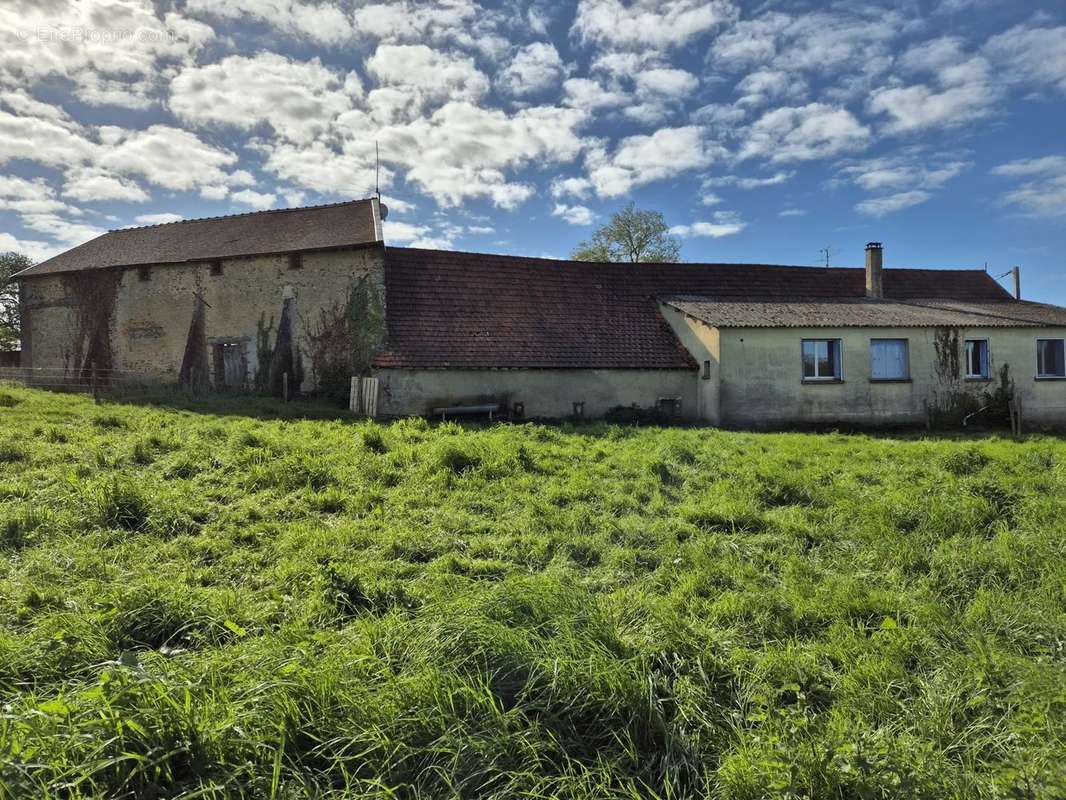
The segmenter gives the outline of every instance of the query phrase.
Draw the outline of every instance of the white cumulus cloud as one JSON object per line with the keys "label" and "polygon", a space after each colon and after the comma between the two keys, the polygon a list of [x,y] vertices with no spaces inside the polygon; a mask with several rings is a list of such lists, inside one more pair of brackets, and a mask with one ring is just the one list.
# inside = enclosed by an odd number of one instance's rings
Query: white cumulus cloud
{"label": "white cumulus cloud", "polygon": [[590,225],[593,221],[595,216],[591,209],[582,205],[569,205],[562,203],[556,203],[552,211],[552,215],[561,218],[569,224],[583,226]]}
{"label": "white cumulus cloud", "polygon": [[668,231],[674,235],[684,237],[701,237],[720,238],[737,234],[744,230],[746,224],[736,212],[726,211],[715,212],[711,221],[697,221],[690,224],[672,226]]}
{"label": "white cumulus cloud", "polygon": [[740,159],[763,157],[775,162],[798,161],[829,157],[847,151],[864,147],[870,138],[870,131],[847,109],[822,103],[813,103],[800,107],[781,107],[765,113],[746,130],[739,154]]}
{"label": "white cumulus cloud", "polygon": [[586,160],[589,171],[589,179],[599,195],[605,197],[621,196],[638,186],[676,176],[688,171],[705,167],[724,152],[720,147],[707,141],[701,128],[691,125],[674,128],[662,128],[650,135],[631,136],[621,140],[613,153],[608,153],[602,146],[591,150]]}
{"label": "white cumulus cloud", "polygon": [[326,67],[316,58],[303,63],[274,53],[264,52],[251,57],[231,55],[214,64],[186,68],[175,77],[171,84],[170,108],[184,122],[194,125],[228,126],[246,131],[261,123],[269,124],[277,134],[294,141],[307,141],[321,133],[331,120],[350,108],[363,91],[355,73],[341,74]]}
{"label": "white cumulus cloud", "polygon": [[921,190],[911,190],[865,200],[856,205],[856,209],[861,213],[873,216],[882,216],[902,210],[925,202],[932,197],[931,193]]}
{"label": "white cumulus cloud", "polygon": [[534,42],[519,50],[497,79],[500,87],[512,95],[519,97],[541,93],[553,88],[559,83],[565,71],[565,67],[559,54],[554,45],[544,42]]}
{"label": "white cumulus cloud", "polygon": [[579,0],[572,30],[584,41],[612,47],[663,49],[682,45],[735,19],[738,10],[727,0],[629,0]]}

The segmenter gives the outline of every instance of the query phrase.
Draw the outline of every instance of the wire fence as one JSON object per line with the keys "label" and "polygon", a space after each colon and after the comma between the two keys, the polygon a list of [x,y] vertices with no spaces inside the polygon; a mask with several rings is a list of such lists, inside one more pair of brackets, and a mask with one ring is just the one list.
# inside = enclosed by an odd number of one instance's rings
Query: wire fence
{"label": "wire fence", "polygon": [[0,367],[0,383],[11,383],[33,388],[38,388],[50,390],[95,393],[130,393],[145,392],[157,384],[146,375],[130,371],[107,369],[91,369],[75,370],[59,367]]}

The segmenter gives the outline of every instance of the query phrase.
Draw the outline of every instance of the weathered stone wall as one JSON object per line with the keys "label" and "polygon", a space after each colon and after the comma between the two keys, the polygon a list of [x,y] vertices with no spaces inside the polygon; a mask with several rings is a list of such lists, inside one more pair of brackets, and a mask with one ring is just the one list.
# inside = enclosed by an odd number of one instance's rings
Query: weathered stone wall
{"label": "weathered stone wall", "polygon": [[523,403],[525,416],[531,418],[560,418],[572,416],[574,402],[584,402],[584,416],[595,418],[618,406],[655,407],[660,398],[681,398],[681,415],[689,419],[696,416],[696,391],[697,373],[693,370],[525,370],[424,370],[386,369],[375,372],[380,381],[379,413],[385,415],[427,415],[436,407],[497,401],[512,407],[515,403]]}
{"label": "weathered stone wall", "polygon": [[[384,296],[383,251],[379,246],[303,254],[301,269],[291,269],[285,255],[222,260],[221,274],[214,274],[210,263],[151,266],[145,275],[137,268],[123,270],[117,284],[109,326],[112,368],[163,382],[177,383],[187,353],[196,303],[203,301],[202,331],[197,331],[206,345],[205,364],[208,381],[214,378],[216,345],[222,343],[237,345],[243,356],[249,385],[255,381],[262,366],[269,364],[269,355],[262,348],[274,349],[286,301],[290,308],[293,346],[299,360],[305,361],[310,336],[323,315],[343,309],[351,289],[362,277],[371,280],[383,302]],[[80,301],[58,276],[27,279],[22,282],[30,347],[24,366],[74,368],[73,360],[79,333]],[[314,378],[312,364],[303,363],[304,388],[311,388]]]}
{"label": "weathered stone wall", "polygon": [[72,369],[78,332],[77,300],[69,296],[63,281],[57,276],[45,276],[38,278],[21,280],[20,285],[20,300],[22,308],[23,367],[35,367]]}

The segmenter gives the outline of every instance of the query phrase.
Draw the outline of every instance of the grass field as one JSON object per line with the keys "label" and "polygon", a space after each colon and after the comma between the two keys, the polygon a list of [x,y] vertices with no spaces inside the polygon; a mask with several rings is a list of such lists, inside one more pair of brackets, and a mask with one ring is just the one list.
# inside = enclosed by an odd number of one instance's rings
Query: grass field
{"label": "grass field", "polygon": [[15,797],[154,797],[885,798],[1066,798],[1066,442],[1047,437],[962,439],[735,433],[704,429],[434,425],[415,419],[381,425],[337,419],[296,419],[308,410],[259,401],[182,409],[114,404],[7,387],[0,394],[0,794]]}

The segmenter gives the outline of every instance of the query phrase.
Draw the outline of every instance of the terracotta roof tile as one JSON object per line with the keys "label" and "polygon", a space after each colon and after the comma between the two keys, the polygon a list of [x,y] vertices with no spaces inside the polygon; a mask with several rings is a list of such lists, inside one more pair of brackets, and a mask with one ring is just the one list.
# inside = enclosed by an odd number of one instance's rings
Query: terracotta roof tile
{"label": "terracotta roof tile", "polygon": [[[767,301],[864,299],[865,270],[740,264],[602,264],[405,248],[386,248],[386,293],[390,348],[375,360],[379,367],[436,368],[594,368],[691,369],[697,367],[659,311],[659,296],[690,295],[748,302]],[[885,294],[896,300],[935,298],[984,303],[1010,301],[1010,295],[982,270],[885,270]]]}
{"label": "terracotta roof tile", "polygon": [[253,212],[236,215],[182,221],[145,227],[114,230],[19,273],[20,278],[103,268],[183,262],[353,246],[377,241],[373,202],[369,199],[349,202],[300,208]]}

